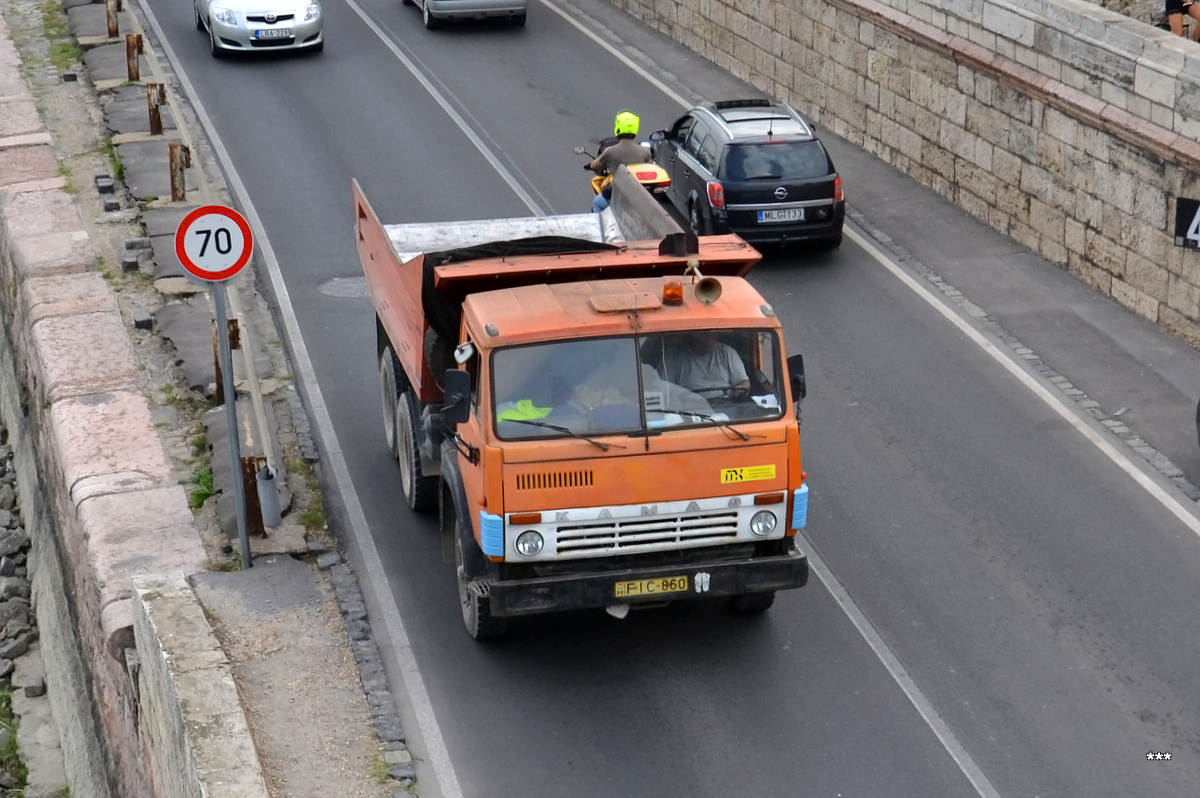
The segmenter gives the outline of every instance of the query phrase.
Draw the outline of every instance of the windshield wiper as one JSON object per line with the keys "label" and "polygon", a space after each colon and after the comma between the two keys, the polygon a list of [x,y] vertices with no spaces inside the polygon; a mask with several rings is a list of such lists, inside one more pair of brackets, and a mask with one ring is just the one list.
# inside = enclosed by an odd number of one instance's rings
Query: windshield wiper
{"label": "windshield wiper", "polygon": [[655,410],[655,412],[672,413],[682,416],[690,416],[710,421],[721,427],[729,430],[739,436],[745,441],[750,441],[750,436],[726,423],[716,419],[711,415],[690,411],[684,411],[664,408]]}
{"label": "windshield wiper", "polygon": [[758,175],[746,176],[745,181],[774,180],[776,181],[784,179],[782,174],[764,174],[762,175]]}
{"label": "windshield wiper", "polygon": [[610,445],[581,434],[562,426],[550,424],[544,422],[521,419],[503,419],[506,421],[530,425],[551,430],[569,435],[576,438],[584,440],[597,446],[604,451],[609,451]]}

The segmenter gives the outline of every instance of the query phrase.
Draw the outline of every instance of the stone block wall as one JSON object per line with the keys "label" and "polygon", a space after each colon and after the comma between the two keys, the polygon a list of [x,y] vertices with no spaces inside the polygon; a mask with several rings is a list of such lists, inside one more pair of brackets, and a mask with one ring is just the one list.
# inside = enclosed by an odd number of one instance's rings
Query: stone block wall
{"label": "stone block wall", "polygon": [[96,271],[96,254],[76,202],[58,168],[50,136],[42,124],[32,97],[15,75],[19,59],[7,34],[0,36],[0,300],[0,411],[9,430],[20,497],[20,516],[31,541],[29,568],[52,710],[60,733],[72,796],[137,798],[153,794],[157,778],[125,653],[135,647],[132,577],[139,574],[193,573],[206,569],[206,559],[182,486],[176,482],[142,388],[128,329],[110,287]]}
{"label": "stone block wall", "polygon": [[139,658],[138,674],[139,700],[152,755],[156,758],[158,779],[153,794],[158,798],[266,798],[269,794],[237,693],[232,667],[205,617],[198,599],[183,574],[134,577],[134,626]]}
{"label": "stone block wall", "polygon": [[1080,0],[612,0],[614,4],[775,98],[786,100],[824,127],[875,154],[1145,318],[1200,347],[1200,253],[1174,246],[1175,198],[1200,198],[1200,45]]}

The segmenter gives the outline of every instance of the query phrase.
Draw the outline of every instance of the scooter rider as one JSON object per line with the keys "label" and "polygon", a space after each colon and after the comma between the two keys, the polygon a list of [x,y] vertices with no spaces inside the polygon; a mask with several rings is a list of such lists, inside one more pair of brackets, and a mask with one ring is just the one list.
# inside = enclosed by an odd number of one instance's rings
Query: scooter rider
{"label": "scooter rider", "polygon": [[[614,123],[614,134],[617,139],[616,143],[601,151],[585,168],[601,174],[614,172],[619,165],[630,165],[649,162],[650,156],[645,147],[635,141],[640,125],[640,119],[632,111],[624,110],[616,115]],[[603,191],[593,200],[592,211],[598,213],[609,206],[609,199]]]}

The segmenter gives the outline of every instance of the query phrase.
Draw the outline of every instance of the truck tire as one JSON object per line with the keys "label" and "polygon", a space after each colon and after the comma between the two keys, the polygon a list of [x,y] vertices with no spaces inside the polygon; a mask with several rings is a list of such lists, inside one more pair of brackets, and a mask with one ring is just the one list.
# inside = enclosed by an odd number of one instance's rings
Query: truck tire
{"label": "truck tire", "polygon": [[394,419],[395,441],[395,453],[399,460],[402,492],[409,507],[418,513],[436,509],[438,502],[439,480],[437,476],[424,476],[419,445],[421,417],[418,403],[411,390],[405,390],[396,400]]}
{"label": "truck tire", "polygon": [[406,387],[406,379],[391,346],[386,346],[380,356],[380,389],[385,442],[393,456],[397,456],[396,413],[397,400]]}
{"label": "truck tire", "polygon": [[[504,634],[507,624],[507,618],[492,616],[490,609],[490,600],[470,588],[466,575],[465,556],[481,557],[473,543],[466,545],[460,519],[456,517],[455,526],[455,561],[459,598],[463,621],[469,635],[476,640],[496,639]],[[464,553],[464,546],[470,545],[470,550]]]}
{"label": "truck tire", "polygon": [[426,333],[424,341],[424,355],[435,384],[439,390],[444,390],[444,378],[446,370],[456,368],[457,364],[454,358],[454,348],[439,336],[431,327]]}
{"label": "truck tire", "polygon": [[736,611],[743,614],[750,615],[763,613],[773,605],[776,593],[771,592],[743,594],[732,597],[731,604]]}

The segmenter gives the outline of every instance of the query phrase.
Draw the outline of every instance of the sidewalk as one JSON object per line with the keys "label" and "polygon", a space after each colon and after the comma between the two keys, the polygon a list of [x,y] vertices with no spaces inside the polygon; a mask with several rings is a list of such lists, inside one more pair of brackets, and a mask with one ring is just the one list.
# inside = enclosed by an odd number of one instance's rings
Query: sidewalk
{"label": "sidewalk", "polygon": [[[193,512],[213,570],[192,575],[191,585],[229,660],[270,795],[297,798],[325,796],[331,787],[350,798],[415,794],[415,774],[354,575],[340,559],[323,527],[315,473],[317,453],[266,303],[246,277],[231,290],[231,317],[239,315],[242,341],[252,353],[250,370],[234,352],[242,454],[262,457],[276,467],[284,523],[251,538],[252,569],[240,570],[228,437],[223,407],[199,413],[215,389],[211,310],[206,296],[187,280],[174,253],[174,230],[188,210],[205,204],[229,204],[216,164],[206,161],[202,133],[154,55],[148,36],[138,59],[139,81],[129,80],[125,34],[142,32],[131,9],[118,13],[119,36],[109,40],[105,5],[65,0],[69,38],[61,34],[62,21],[42,19],[44,6],[36,0],[0,0],[0,37],[16,43],[22,63],[0,62],[0,161],[10,172],[0,183],[0,204],[19,167],[27,181],[60,174],[90,231],[90,241],[73,242],[68,251],[40,254],[84,267],[101,253],[95,268],[105,276],[128,326],[148,401],[160,410],[157,426],[182,482],[192,482],[196,459],[206,448],[218,497]],[[169,141],[190,147],[183,201],[171,201]],[[55,752],[43,713],[25,718],[22,750]],[[163,83],[168,100],[159,110],[163,131],[152,134],[146,83]],[[33,104],[8,102],[31,95],[42,110],[40,121],[11,112]],[[72,39],[84,47],[82,65],[65,56]],[[73,794],[89,794],[84,785],[73,785]],[[53,140],[55,158],[42,155]],[[37,663],[29,662],[27,672],[41,673]]]}

